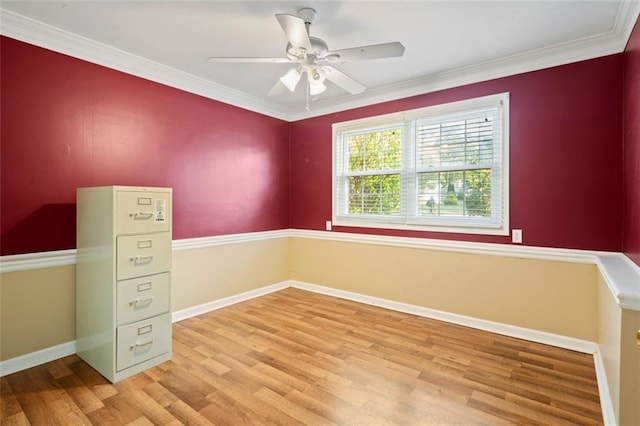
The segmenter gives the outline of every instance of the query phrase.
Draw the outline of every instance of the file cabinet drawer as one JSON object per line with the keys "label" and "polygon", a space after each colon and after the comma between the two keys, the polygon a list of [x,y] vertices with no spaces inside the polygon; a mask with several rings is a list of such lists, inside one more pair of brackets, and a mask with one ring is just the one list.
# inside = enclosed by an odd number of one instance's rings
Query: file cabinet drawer
{"label": "file cabinet drawer", "polygon": [[155,234],[123,236],[117,236],[117,279],[121,280],[169,271],[171,263],[172,244],[169,232]]}
{"label": "file cabinet drawer", "polygon": [[117,284],[117,321],[118,325],[126,324],[149,318],[165,313],[169,311],[170,281],[170,275],[169,272],[141,278],[119,281]]}
{"label": "file cabinet drawer", "polygon": [[116,370],[120,371],[139,363],[171,351],[171,314],[166,314],[161,316],[118,327],[117,330],[117,343]]}
{"label": "file cabinet drawer", "polygon": [[170,231],[170,200],[171,194],[167,192],[158,192],[146,191],[142,192],[124,191],[117,191],[116,212],[117,234],[130,234],[160,232]]}

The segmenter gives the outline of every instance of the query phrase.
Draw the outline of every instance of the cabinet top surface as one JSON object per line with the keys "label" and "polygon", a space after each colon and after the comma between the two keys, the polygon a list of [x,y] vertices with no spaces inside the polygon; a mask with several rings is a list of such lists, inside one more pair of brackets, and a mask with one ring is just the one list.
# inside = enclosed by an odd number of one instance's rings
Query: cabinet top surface
{"label": "cabinet top surface", "polygon": [[162,187],[149,187],[127,186],[119,186],[105,186],[87,187],[83,187],[77,188],[77,191],[95,190],[112,191],[133,191],[140,192],[138,191],[159,192],[172,192],[172,188]]}

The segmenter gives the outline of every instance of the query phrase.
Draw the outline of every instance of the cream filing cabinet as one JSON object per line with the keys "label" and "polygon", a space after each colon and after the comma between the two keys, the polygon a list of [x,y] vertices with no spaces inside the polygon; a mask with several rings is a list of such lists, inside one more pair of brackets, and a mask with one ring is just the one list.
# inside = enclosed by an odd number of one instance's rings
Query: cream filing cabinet
{"label": "cream filing cabinet", "polygon": [[171,267],[172,247],[171,216],[172,192],[171,188],[158,188],[110,186],[106,187],[77,188],[77,256],[76,281],[76,339],[78,355],[112,383],[171,359]]}

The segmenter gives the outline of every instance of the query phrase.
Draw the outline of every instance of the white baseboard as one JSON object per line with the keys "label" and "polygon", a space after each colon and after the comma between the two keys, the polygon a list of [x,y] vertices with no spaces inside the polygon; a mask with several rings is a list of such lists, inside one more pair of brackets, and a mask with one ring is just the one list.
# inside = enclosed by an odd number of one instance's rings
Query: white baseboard
{"label": "white baseboard", "polygon": [[72,355],[76,353],[76,340],[61,344],[34,352],[13,358],[4,361],[0,361],[0,377],[1,377],[30,368],[67,356]]}
{"label": "white baseboard", "polygon": [[[37,351],[3,361],[0,361],[0,377],[31,368],[66,356],[72,355],[76,353],[76,340]],[[289,282],[282,282],[214,301],[172,313],[172,322],[180,321],[195,316],[251,299],[286,288],[291,286]]]}
{"label": "white baseboard", "polygon": [[604,424],[606,426],[613,426],[617,425],[616,412],[610,392],[604,363],[601,352],[598,349],[593,355],[596,375],[597,379],[600,401]]}
{"label": "white baseboard", "polygon": [[605,426],[615,426],[617,423],[614,406],[609,389],[602,357],[597,343],[549,333],[465,316],[379,298],[298,281],[290,281],[292,287],[354,301],[378,306],[392,310],[460,325],[535,342],[589,354],[593,354],[596,375],[603,418]]}
{"label": "white baseboard", "polygon": [[429,318],[499,334],[585,353],[592,354],[596,352],[598,347],[597,343],[531,329],[460,315],[418,306],[336,289],[298,281],[291,281],[291,286],[297,288],[358,302],[378,306],[392,310]]}
{"label": "white baseboard", "polygon": [[[172,312],[172,322],[176,322],[284,289],[292,287],[362,303],[373,305],[392,310],[443,321],[499,334],[586,353],[593,354],[602,409],[605,425],[616,425],[615,412],[608,387],[604,366],[597,343],[520,327],[465,316],[351,292],[299,281],[289,280],[178,311]],[[0,377],[76,353],[76,342],[73,341],[0,362]]]}
{"label": "white baseboard", "polygon": [[203,304],[177,311],[172,312],[172,322],[176,322],[199,315],[206,313],[248,300],[286,288],[291,286],[288,281],[283,281],[285,282],[278,283],[242,293],[213,301]]}

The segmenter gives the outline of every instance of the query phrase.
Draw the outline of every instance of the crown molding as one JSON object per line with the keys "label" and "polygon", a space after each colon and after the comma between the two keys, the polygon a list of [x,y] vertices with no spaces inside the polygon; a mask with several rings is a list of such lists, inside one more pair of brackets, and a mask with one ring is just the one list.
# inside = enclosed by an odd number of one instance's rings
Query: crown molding
{"label": "crown molding", "polygon": [[278,106],[230,88],[127,52],[24,16],[0,7],[0,34],[24,42],[142,78],[238,107],[269,116],[285,120]]}
{"label": "crown molding", "polygon": [[623,49],[628,41],[636,23],[640,17],[640,0],[631,0],[629,1],[623,1],[620,5],[614,26],[613,32],[619,35],[624,41],[625,45]]}
{"label": "crown molding", "polygon": [[169,86],[255,112],[287,121],[294,121],[450,88],[595,58],[623,52],[640,12],[640,0],[621,2],[613,29],[604,33],[517,54],[444,72],[427,75],[416,79],[365,91],[362,95],[346,96],[313,103],[309,112],[302,106],[295,108],[282,107],[227,87],[149,60],[0,8],[0,33],[9,37]]}
{"label": "crown molding", "polygon": [[[340,104],[340,110],[346,110],[461,86],[543,69],[596,58],[623,52],[635,22],[627,12],[623,17],[618,16],[624,23],[616,23],[616,29],[606,33],[532,50],[493,60],[428,75],[415,79],[366,91],[361,94],[330,101],[321,101],[313,103],[309,112],[301,109],[288,112],[289,122],[337,112],[336,104]],[[639,6],[634,12],[637,19]],[[640,3],[634,3],[637,7]]]}

